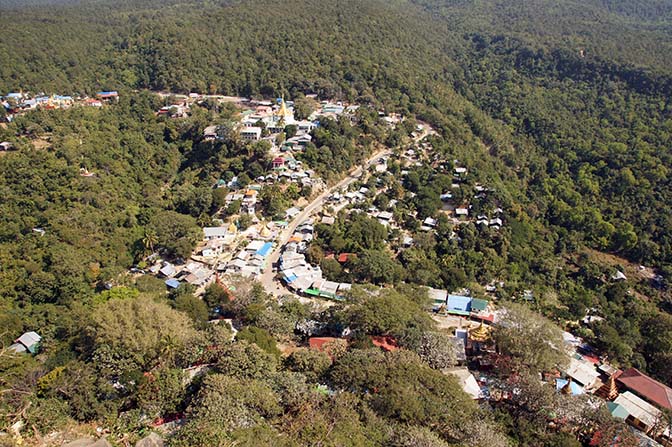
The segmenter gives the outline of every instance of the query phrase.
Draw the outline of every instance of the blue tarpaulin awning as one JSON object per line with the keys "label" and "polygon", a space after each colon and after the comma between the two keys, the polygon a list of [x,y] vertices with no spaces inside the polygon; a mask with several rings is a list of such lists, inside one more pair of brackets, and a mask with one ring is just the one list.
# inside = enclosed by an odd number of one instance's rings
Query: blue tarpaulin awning
{"label": "blue tarpaulin awning", "polygon": [[271,252],[272,248],[272,243],[270,242],[266,242],[261,248],[256,251],[256,254],[265,257]]}
{"label": "blue tarpaulin awning", "polygon": [[[570,388],[572,392],[572,395],[579,395],[584,393],[583,387],[582,387],[577,383],[573,381],[570,384]],[[557,380],[556,378],[556,390],[560,391],[563,387],[567,385],[568,381],[565,379],[558,378]]]}
{"label": "blue tarpaulin awning", "polygon": [[181,284],[180,281],[177,280],[173,278],[166,280],[165,283],[168,287],[174,289],[178,288]]}

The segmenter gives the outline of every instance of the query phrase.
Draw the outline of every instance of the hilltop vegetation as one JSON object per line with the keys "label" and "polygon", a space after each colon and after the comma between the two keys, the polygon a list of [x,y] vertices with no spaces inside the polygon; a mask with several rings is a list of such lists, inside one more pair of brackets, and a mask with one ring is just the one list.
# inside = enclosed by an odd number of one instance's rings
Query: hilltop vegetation
{"label": "hilltop vegetation", "polygon": [[[303,445],[331,436],[334,444],[370,445],[459,445],[478,435],[482,445],[497,445],[506,436],[523,446],[532,441],[571,445],[576,441],[546,430],[542,409],[486,421],[494,442],[475,426],[458,433],[479,410],[422,355],[371,353],[365,336],[393,333],[401,338],[412,328],[430,332],[422,306],[401,281],[454,289],[504,280],[499,298],[516,301],[527,288],[534,291],[536,309],[568,328],[591,311],[606,320],[580,333],[620,366],[636,366],[671,385],[672,339],[672,100],[672,7],[665,1],[407,1],[358,0],[144,1],[55,1],[31,3],[0,1],[0,94],[19,90],[50,93],[91,93],[103,89],[120,89],[120,102],[105,108],[31,112],[0,128],[0,141],[12,141],[19,149],[0,156],[0,335],[7,344],[23,331],[39,328],[45,340],[41,357],[3,363],[1,386],[19,391],[3,395],[1,411],[10,415],[34,401],[29,416],[41,432],[54,428],[37,422],[113,420],[120,433],[141,431],[128,421],[183,412],[191,421],[174,441],[178,445],[272,440],[281,432],[290,445]],[[303,159],[329,180],[360,162],[375,142],[395,146],[408,135],[383,132],[375,111],[395,112],[430,123],[438,134],[430,139],[443,160],[457,159],[491,189],[507,212],[507,225],[493,238],[466,224],[455,231],[440,220],[436,235],[394,260],[385,251],[386,230],[362,217],[322,230],[322,249],[362,251],[364,256],[348,275],[397,288],[379,300],[384,306],[395,303],[384,321],[365,305],[333,315],[315,315],[300,306],[271,304],[259,290],[249,293],[249,303],[231,302],[223,291],[206,293],[208,307],[224,306],[247,327],[243,341],[231,345],[229,332],[203,328],[209,309],[188,293],[166,296],[164,283],[122,275],[155,244],[171,256],[186,258],[222,199],[211,187],[218,179],[255,178],[269,165],[267,145],[246,145],[234,137],[210,144],[201,139],[206,125],[227,123],[236,110],[211,104],[195,107],[189,119],[169,120],[153,114],[163,103],[146,89],[294,99],[306,93],[361,103],[357,124],[331,121],[321,128]],[[274,341],[292,337],[293,324],[308,316],[360,327],[359,348],[335,360],[298,353],[280,365]],[[414,168],[406,182],[389,180],[400,198],[406,191],[417,195],[397,208],[435,217],[438,197],[452,181],[423,166]],[[587,247],[655,268],[660,280],[611,281],[614,270],[585,254]],[[193,364],[212,345],[222,346],[210,354],[217,373],[190,390],[182,389],[182,368]],[[123,329],[128,322],[148,327],[147,345],[136,346]],[[184,330],[166,333],[148,323],[153,312]],[[329,399],[314,390],[320,380],[346,392]],[[264,195],[270,216],[282,210],[286,197]],[[222,358],[257,359],[238,371]],[[514,427],[531,419],[537,424],[520,433]],[[204,411],[208,407],[236,409],[237,413]],[[451,408],[449,419],[436,412],[436,406]],[[162,390],[160,402],[152,402],[156,386]],[[97,174],[93,177],[79,176],[80,167]],[[152,369],[157,385],[141,373]],[[109,389],[115,379],[126,389]],[[113,283],[125,287],[102,291]],[[362,376],[348,375],[360,367]]]}

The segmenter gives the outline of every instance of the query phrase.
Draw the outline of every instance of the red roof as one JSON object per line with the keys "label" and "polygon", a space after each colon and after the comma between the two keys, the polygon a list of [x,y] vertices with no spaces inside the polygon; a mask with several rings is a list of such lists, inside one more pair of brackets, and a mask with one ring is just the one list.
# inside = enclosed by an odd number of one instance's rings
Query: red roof
{"label": "red roof", "polygon": [[634,367],[626,370],[617,378],[618,382],[630,390],[652,403],[660,407],[672,410],[672,389],[635,369]]}
{"label": "red roof", "polygon": [[276,157],[273,161],[274,164],[282,164],[286,161],[281,157]]}
{"label": "red roof", "polygon": [[341,253],[338,257],[338,262],[340,263],[344,263],[348,261],[348,259],[357,257],[356,256],[356,254],[352,253]]}
{"label": "red roof", "polygon": [[486,314],[482,313],[478,313],[480,314],[472,314],[472,317],[476,319],[486,321],[492,323],[494,323],[494,319],[495,315],[491,313]]}
{"label": "red roof", "polygon": [[371,340],[374,345],[388,352],[395,351],[400,349],[394,337],[388,336],[371,336]]}
{"label": "red roof", "polygon": [[595,355],[589,354],[583,354],[582,352],[581,356],[584,360],[593,364],[594,365],[599,365],[601,361],[599,357]]}

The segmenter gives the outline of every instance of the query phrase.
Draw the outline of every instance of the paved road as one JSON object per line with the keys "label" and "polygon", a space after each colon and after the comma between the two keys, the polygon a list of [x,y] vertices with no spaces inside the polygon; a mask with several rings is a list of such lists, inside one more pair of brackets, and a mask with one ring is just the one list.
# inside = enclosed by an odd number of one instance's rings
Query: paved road
{"label": "paved road", "polygon": [[[266,292],[277,296],[294,293],[285,288],[281,283],[275,281],[275,272],[272,266],[278,261],[284,247],[298,226],[324,205],[328,197],[334,192],[344,187],[348,186],[359,178],[363,173],[362,166],[359,166],[338,183],[323,192],[308,205],[288,224],[287,228],[280,233],[274,250],[267,258],[266,269],[262,275],[257,278],[262,284]],[[367,169],[371,166],[381,157],[387,156],[391,155],[392,151],[388,149],[384,149],[377,152],[370,157],[366,163]],[[423,128],[423,132],[414,139],[416,143],[425,138],[430,132],[429,126],[425,125]]]}

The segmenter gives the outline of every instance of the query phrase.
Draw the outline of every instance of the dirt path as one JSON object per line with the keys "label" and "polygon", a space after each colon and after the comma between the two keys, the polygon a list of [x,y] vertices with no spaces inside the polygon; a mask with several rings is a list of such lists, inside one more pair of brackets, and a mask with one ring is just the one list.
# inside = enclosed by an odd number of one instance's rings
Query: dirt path
{"label": "dirt path", "polygon": [[[258,279],[262,284],[267,292],[275,295],[282,294],[292,294],[289,290],[278,284],[274,281],[275,273],[272,266],[277,262],[284,247],[287,244],[297,227],[314,213],[322,208],[329,196],[335,191],[348,186],[359,178],[359,176],[363,173],[362,166],[359,166],[338,183],[324,191],[317,197],[298,214],[279,235],[278,243],[273,251],[267,259],[267,267],[264,272]],[[377,152],[370,157],[366,162],[367,168],[372,165],[378,158],[391,154],[390,150],[385,149]]]}

